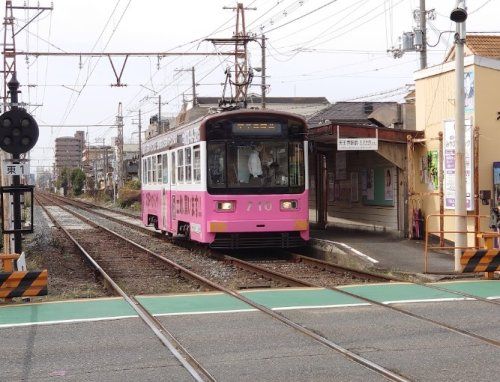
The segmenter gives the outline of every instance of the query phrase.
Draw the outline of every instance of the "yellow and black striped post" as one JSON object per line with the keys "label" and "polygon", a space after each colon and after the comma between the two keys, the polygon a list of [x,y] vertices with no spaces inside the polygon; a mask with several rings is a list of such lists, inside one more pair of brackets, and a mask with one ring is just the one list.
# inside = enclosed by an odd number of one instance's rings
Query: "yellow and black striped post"
{"label": "yellow and black striped post", "polygon": [[16,254],[0,254],[0,265],[4,272],[0,272],[0,297],[8,301],[15,297],[27,297],[44,296],[48,294],[47,286],[48,278],[48,274],[47,270],[37,271],[14,271],[14,260],[18,259],[20,255]]}
{"label": "yellow and black striped post", "polygon": [[0,273],[0,298],[4,298],[8,299],[16,297],[24,297],[45,296],[48,292],[47,287],[48,273],[46,269],[41,271],[16,271],[8,273]]}
{"label": "yellow and black striped post", "polygon": [[462,272],[466,273],[471,272],[485,272],[487,278],[492,278],[494,272],[500,269],[500,249],[471,249],[464,252],[461,258],[461,264],[463,268]]}

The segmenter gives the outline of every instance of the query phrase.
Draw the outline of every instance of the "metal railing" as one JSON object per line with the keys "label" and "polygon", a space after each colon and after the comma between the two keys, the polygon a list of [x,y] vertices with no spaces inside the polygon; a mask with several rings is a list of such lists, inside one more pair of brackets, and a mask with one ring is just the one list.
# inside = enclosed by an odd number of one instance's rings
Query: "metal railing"
{"label": "metal railing", "polygon": [[[468,220],[473,218],[479,228],[481,219],[489,219],[490,217],[486,215],[478,215],[444,214],[429,214],[425,220],[425,238],[424,261],[424,273],[428,273],[428,258],[429,250],[437,249],[444,250],[451,250],[460,249],[464,250],[469,249],[476,249],[483,248],[478,246],[476,240],[475,241],[476,236],[479,232],[467,230],[463,231],[455,230],[445,230],[445,229],[434,231],[429,230],[429,221],[433,218],[451,218],[464,217]],[[444,241],[440,241],[440,245],[436,246],[429,245],[429,235],[434,234],[439,234],[440,237],[444,236],[444,234],[457,234],[455,233],[471,234],[475,234],[474,238],[475,246],[458,247],[456,246],[444,245]]]}

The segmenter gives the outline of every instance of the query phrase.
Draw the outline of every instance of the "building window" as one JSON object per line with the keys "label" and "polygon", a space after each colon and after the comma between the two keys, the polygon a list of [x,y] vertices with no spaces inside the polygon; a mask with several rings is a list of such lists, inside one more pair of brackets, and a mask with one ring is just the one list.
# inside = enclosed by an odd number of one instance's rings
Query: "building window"
{"label": "building window", "polygon": [[201,181],[201,154],[200,147],[201,146],[197,145],[193,147],[193,154],[194,158],[193,167],[193,178],[195,183],[200,183]]}
{"label": "building window", "polygon": [[184,182],[184,154],[183,149],[179,149],[178,151],[177,149],[177,180],[179,183]]}
{"label": "building window", "polygon": [[165,153],[162,158],[163,167],[162,180],[163,183],[166,184],[168,183],[168,155]]}
{"label": "building window", "polygon": [[185,150],[185,181],[190,183],[191,181],[192,167],[192,158],[191,147],[186,147]]}

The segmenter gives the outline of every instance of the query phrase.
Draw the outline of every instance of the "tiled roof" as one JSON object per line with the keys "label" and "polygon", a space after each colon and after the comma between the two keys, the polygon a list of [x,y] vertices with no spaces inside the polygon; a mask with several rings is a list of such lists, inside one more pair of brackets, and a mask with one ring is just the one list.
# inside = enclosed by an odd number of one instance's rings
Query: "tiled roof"
{"label": "tiled roof", "polygon": [[[465,55],[474,55],[491,58],[500,59],[500,35],[474,34],[467,34],[465,44]],[[450,61],[454,59],[454,46],[449,52],[445,60],[446,61]]]}
{"label": "tiled roof", "polygon": [[500,35],[484,35],[480,34],[476,35],[472,34],[466,36],[466,45],[474,55],[496,58],[500,58]]}
{"label": "tiled roof", "polygon": [[377,108],[397,105],[397,102],[337,102],[329,107],[325,108],[308,119],[309,125],[313,126],[325,123],[325,121],[329,121],[332,123],[344,123],[353,124],[374,125],[372,121],[368,118]]}

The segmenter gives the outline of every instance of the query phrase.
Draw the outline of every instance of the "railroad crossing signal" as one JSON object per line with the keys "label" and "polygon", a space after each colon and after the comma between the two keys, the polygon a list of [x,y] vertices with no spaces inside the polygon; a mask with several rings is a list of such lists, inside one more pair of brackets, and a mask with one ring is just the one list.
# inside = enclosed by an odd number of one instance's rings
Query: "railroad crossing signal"
{"label": "railroad crossing signal", "polygon": [[20,154],[25,153],[35,146],[39,136],[39,129],[36,121],[25,109],[16,108],[3,113],[0,117],[0,148],[5,151],[12,154]]}

